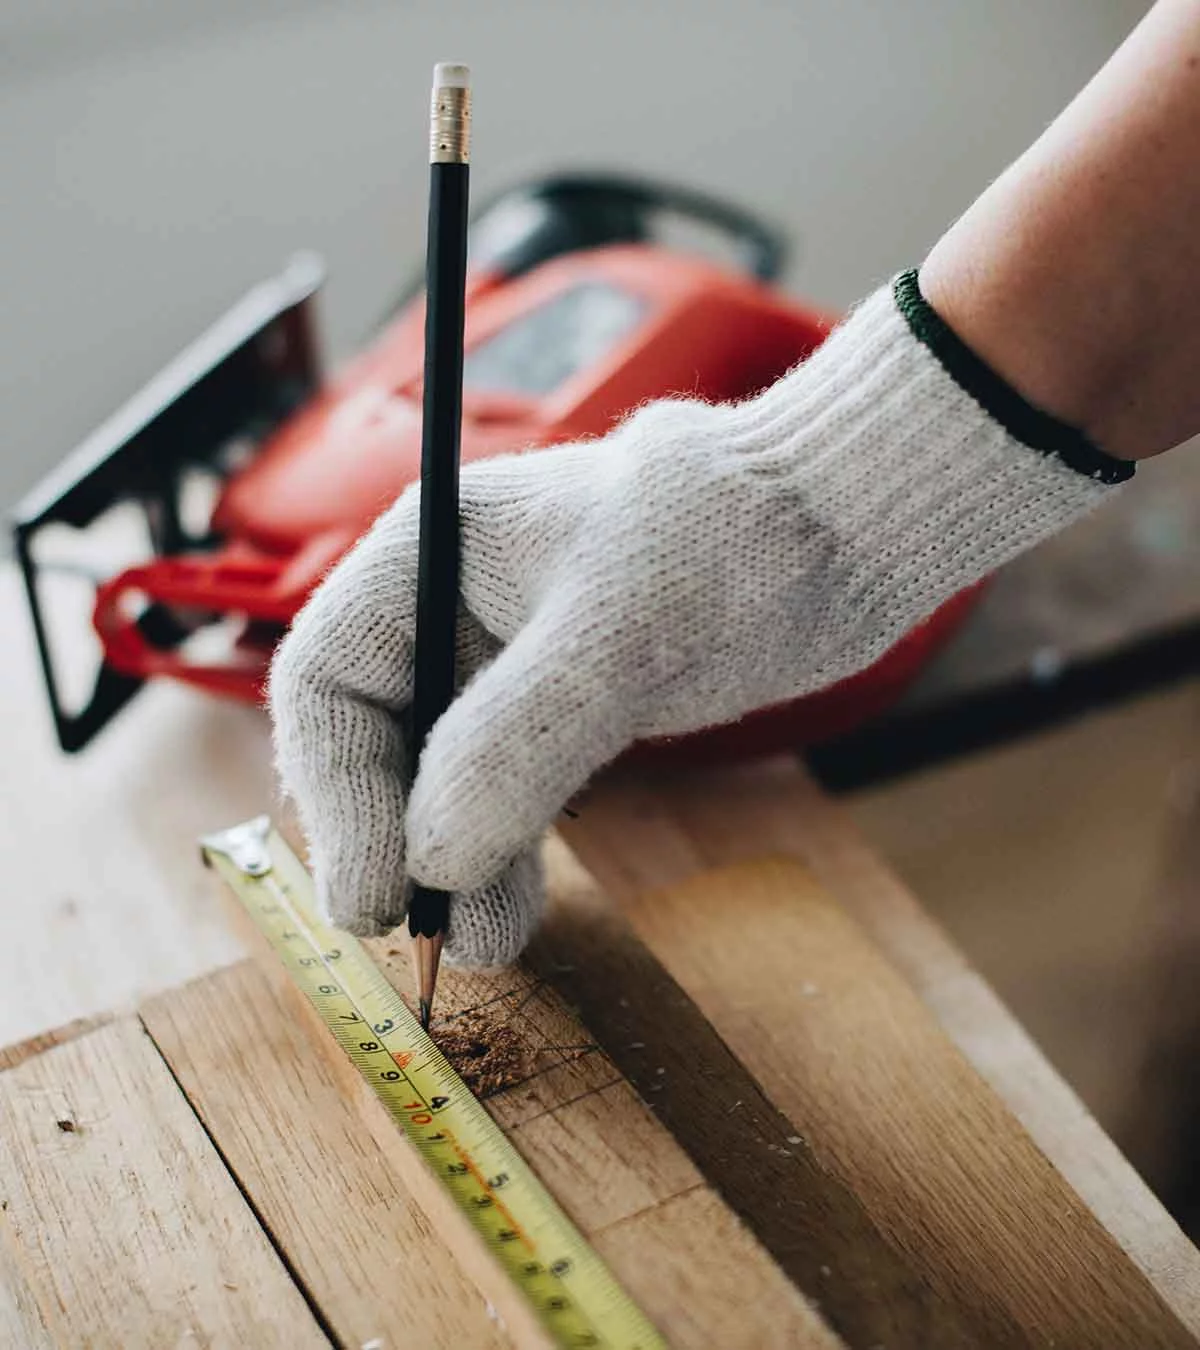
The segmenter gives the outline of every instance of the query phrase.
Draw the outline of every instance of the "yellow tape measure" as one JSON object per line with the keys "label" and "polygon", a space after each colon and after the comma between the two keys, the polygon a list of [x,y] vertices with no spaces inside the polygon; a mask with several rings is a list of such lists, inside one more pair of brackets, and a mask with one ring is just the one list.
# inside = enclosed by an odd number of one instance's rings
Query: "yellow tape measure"
{"label": "yellow tape measure", "polygon": [[624,1291],[425,1032],[403,1000],[354,937],[326,925],[317,913],[310,874],[265,816],[202,839],[203,856],[233,890],[250,917],[350,1059],[533,1308],[555,1343],[565,1347],[602,1347],[606,1350],[665,1350],[665,1342]]}

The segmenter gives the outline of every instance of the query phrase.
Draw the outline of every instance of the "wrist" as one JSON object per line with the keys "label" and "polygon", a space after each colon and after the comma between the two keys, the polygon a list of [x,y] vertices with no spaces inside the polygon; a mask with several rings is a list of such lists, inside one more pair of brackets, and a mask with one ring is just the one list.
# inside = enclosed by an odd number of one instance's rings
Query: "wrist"
{"label": "wrist", "polygon": [[914,273],[880,288],[853,311],[810,358],[740,413],[731,448],[755,477],[794,494],[804,517],[823,526],[840,571],[847,613],[875,655],[945,600],[1096,507],[1134,472],[1134,465],[1106,456],[1075,429],[1032,407],[970,351],[924,301]]}
{"label": "wrist", "polygon": [[935,356],[948,375],[1021,445],[1058,459],[1077,472],[1106,484],[1122,483],[1134,474],[1133,464],[1104,452],[1079,426],[1025,397],[1021,389],[978,352],[928,299],[924,273],[913,269],[896,277],[891,288],[898,308],[915,337]]}
{"label": "wrist", "polygon": [[[1134,461],[1160,452],[1184,437],[1156,424],[1157,408],[1133,406],[1130,391],[1151,387],[1146,371],[1158,364],[1157,333],[1129,329],[1125,317],[1138,310],[1130,295],[1139,288],[1135,268],[1116,258],[1088,259],[1086,245],[1060,237],[1032,248],[1014,219],[1008,228],[1012,242],[997,248],[970,214],[936,244],[920,268],[921,290],[931,306],[989,367],[1030,404],[1082,432],[1117,459]],[[1071,266],[1045,266],[1043,254],[1059,258],[1073,250]],[[975,263],[979,256],[987,256],[987,266]]]}

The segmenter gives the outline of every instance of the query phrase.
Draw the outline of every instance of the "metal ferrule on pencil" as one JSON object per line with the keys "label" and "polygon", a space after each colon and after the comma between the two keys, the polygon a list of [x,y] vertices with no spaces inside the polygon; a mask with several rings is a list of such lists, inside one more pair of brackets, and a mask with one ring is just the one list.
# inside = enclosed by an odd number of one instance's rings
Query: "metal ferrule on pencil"
{"label": "metal ferrule on pencil", "polygon": [[430,163],[463,164],[470,163],[471,90],[466,87],[442,86],[433,88],[431,104]]}

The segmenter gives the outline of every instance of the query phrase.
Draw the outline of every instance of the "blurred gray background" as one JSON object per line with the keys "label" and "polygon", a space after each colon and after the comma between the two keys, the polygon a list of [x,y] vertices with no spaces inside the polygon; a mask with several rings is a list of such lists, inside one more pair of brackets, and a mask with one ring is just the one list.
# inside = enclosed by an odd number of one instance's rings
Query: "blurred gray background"
{"label": "blurred gray background", "polygon": [[345,354],[422,260],[425,199],[425,128],[429,72],[435,59],[466,59],[476,70],[475,184],[478,195],[534,170],[567,167],[621,168],[662,175],[732,195],[790,227],[799,244],[787,285],[817,302],[841,306],[922,253],[971,198],[1036,136],[1148,8],[1135,0],[628,0],[408,3],[386,0],[0,0],[0,267],[4,268],[0,326],[0,505],[6,506],[247,287],[301,246],[318,249],[332,268],[321,306],[329,356]]}

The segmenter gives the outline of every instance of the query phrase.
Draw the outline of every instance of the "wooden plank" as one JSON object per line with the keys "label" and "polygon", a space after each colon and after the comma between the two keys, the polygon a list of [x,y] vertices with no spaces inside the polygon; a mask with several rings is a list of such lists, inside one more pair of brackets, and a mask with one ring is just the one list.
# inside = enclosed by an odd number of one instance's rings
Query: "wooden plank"
{"label": "wooden plank", "polygon": [[0,1047],[0,1071],[14,1068],[28,1059],[41,1054],[58,1045],[66,1043],[88,1033],[112,1021],[115,1014],[83,1018],[78,1018],[64,1025],[39,1034],[12,1045]]}
{"label": "wooden plank", "polygon": [[[525,1308],[271,953],[260,941],[255,954],[262,958],[165,994],[143,1006],[145,1021],[196,1109],[299,1276],[338,1332],[380,1331],[352,1321],[355,1294],[387,1300],[389,1284],[417,1305],[404,1315],[414,1330],[401,1341],[446,1346],[508,1344],[490,1324],[482,1336],[455,1323],[489,1301],[519,1346],[547,1344]],[[554,993],[523,969],[482,976],[446,971],[438,993],[441,1026],[482,1018],[492,1027],[504,1027],[515,1045],[519,1068],[486,1104],[564,1206],[592,1240],[620,1226],[606,1251],[634,1298],[660,1310],[663,1298],[655,1266],[644,1261],[639,1223],[668,1200],[705,1187],[677,1145],[626,1087],[617,1071]],[[831,1350],[841,1344],[752,1237],[728,1214],[731,1248],[758,1295],[754,1308],[735,1311],[711,1302],[711,1326],[731,1349],[760,1346],[781,1333],[792,1346]],[[669,1283],[707,1309],[727,1258],[681,1214],[668,1228],[676,1260],[692,1272]],[[364,1241],[381,1254],[357,1273],[326,1265],[312,1235],[315,1215],[347,1231],[361,1222]],[[381,939],[366,945],[403,993],[411,993],[408,950]],[[681,1313],[663,1329],[680,1350],[710,1345]],[[387,1204],[350,1207],[335,1221],[333,1211],[347,1190],[370,1200],[371,1187],[384,1188]],[[248,938],[254,931],[231,899],[225,907]],[[299,1194],[291,1184],[298,1167],[308,1183]],[[610,1111],[597,1114],[590,1100],[601,1094]],[[633,1152],[610,1145],[626,1137]]]}
{"label": "wooden plank", "polygon": [[488,1316],[484,1303],[363,1124],[335,1053],[322,1053],[328,1033],[295,1017],[281,993],[249,960],[151,1000],[140,1009],[144,1023],[207,1130],[218,1141],[223,1157],[339,1341],[350,1346],[377,1344],[380,1350],[415,1345],[453,1350],[464,1345],[489,1350],[512,1344]]}
{"label": "wooden plank", "polygon": [[[648,1314],[670,1329],[672,1344],[707,1348],[735,1345],[787,1348],[822,1343],[805,1336],[805,1324],[795,1317],[785,1317],[751,1337],[742,1329],[745,1321],[762,1322],[756,1309],[779,1305],[775,1270],[755,1258],[755,1240],[713,1191],[703,1186],[675,1195],[651,1209],[621,1221],[595,1235],[596,1246],[605,1259],[647,1272],[640,1297]],[[703,1246],[721,1254],[721,1260],[707,1263],[703,1287],[697,1284],[696,1251]],[[691,1235],[688,1243],[679,1242],[680,1234]]]}
{"label": "wooden plank", "polygon": [[938,1021],[1127,1254],[1148,1277],[1185,1324],[1200,1335],[1200,1253],[998,997],[862,837],[847,814],[790,761],[737,774],[732,784],[734,808],[726,812],[727,832],[717,830],[715,804],[704,801],[704,777],[671,798],[693,836],[710,839],[717,862],[744,856],[731,841],[739,822],[753,817],[767,846],[798,856],[863,926],[915,988]]}
{"label": "wooden plank", "polygon": [[[848,1184],[881,1227],[964,1318],[986,1316],[991,1344],[1022,1344],[1056,1330],[1071,1345],[1194,1345],[1198,1255],[1076,1103],[1061,1133],[1019,1079],[1028,1072],[1059,1107],[1071,1096],[960,957],[792,763],[600,786],[564,833],[601,885],[619,901],[632,926],[824,1163]],[[1038,1144],[1053,1139],[1056,1162],[1081,1149],[1061,1172],[1051,1167],[890,966],[903,970],[953,1037],[1043,1126]],[[1079,1273],[1079,1289],[1096,1293],[1086,1308],[1070,1298],[1065,1272]],[[890,961],[829,898],[829,891],[868,930]],[[1106,1278],[1099,1286],[1079,1264],[1084,1250]],[[764,862],[770,853],[810,862],[812,876],[791,862]],[[998,1206],[1006,1222],[989,1225],[988,1201]],[[893,1162],[907,1155],[911,1168],[897,1176]],[[713,880],[704,875],[722,865],[736,868]],[[1105,1206],[1098,1215],[1086,1207],[1095,1195]],[[1085,1181],[1083,1200],[1071,1188]]]}
{"label": "wooden plank", "polygon": [[[844,1177],[900,1247],[920,1251],[919,1266],[949,1305],[979,1309],[979,1344],[1025,1345],[1034,1334],[1080,1346],[1193,1344],[1180,1324],[937,1027],[911,991],[796,861],[769,859],[705,873],[679,886],[649,895],[639,929],[708,1016],[825,1165]],[[753,960],[738,960],[738,928],[761,923],[772,937],[757,948]],[[776,1015],[781,991],[788,991],[790,1012],[805,988],[812,992],[797,1013]]]}
{"label": "wooden plank", "polygon": [[973,1314],[965,1315],[936,1291],[912,1255],[898,1247],[849,1184],[818,1159],[813,1148],[731,1050],[697,1006],[633,932],[629,924],[559,840],[553,840],[546,856],[553,900],[545,924],[528,957],[532,968],[578,1007],[581,1019],[708,1181],[753,1232],[795,1284],[807,1292],[831,1326],[852,1346],[918,1347],[922,1350],[956,1350],[977,1340]]}
{"label": "wooden plank", "polygon": [[[1159,1096],[1155,1083],[1183,1086],[1189,1076],[1169,1067],[1163,1079],[1143,1073],[1146,1054],[1161,1045],[1161,1009],[1187,1005],[1164,991],[1162,970],[1156,966],[1154,937],[1171,905],[1161,883],[1172,862],[1172,837],[1189,827],[1178,813],[1191,778],[1200,724],[1200,684],[1193,683],[1084,718],[1005,747],[840,799],[839,804],[869,844],[972,962],[1170,1211],[1180,1218],[1157,1164],[1158,1137],[1139,1128],[1154,1118],[1160,1101],[1169,1122],[1174,1103]],[[1163,938],[1182,954],[1191,984],[1197,954],[1184,930]],[[1175,1120],[1189,1139],[1194,1136],[1182,1112]],[[1121,791],[1113,792],[1115,767]]]}
{"label": "wooden plank", "polygon": [[0,1075],[0,1229],[11,1298],[26,1326],[53,1343],[120,1350],[175,1345],[322,1347],[329,1342],[136,1019],[123,1019],[34,1057]]}
{"label": "wooden plank", "polygon": [[[833,1347],[842,1344],[710,1185],[557,993],[524,967],[491,975],[445,970],[439,984],[437,1032],[466,1023],[506,1029],[517,1045],[521,1066],[508,1087],[485,1100],[486,1105],[585,1236],[602,1251],[618,1278],[678,1350],[764,1346]],[[407,997],[413,996],[408,949],[378,939],[369,945],[384,972]],[[739,1287],[753,1297],[734,1296]]]}
{"label": "wooden plank", "polygon": [[10,1229],[0,1213],[0,1344],[27,1350],[53,1350],[64,1342],[64,1337],[54,1335],[47,1317],[33,1299],[21,1273],[19,1250],[15,1249]]}

